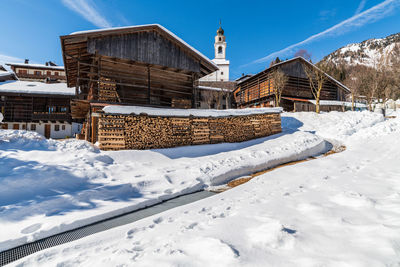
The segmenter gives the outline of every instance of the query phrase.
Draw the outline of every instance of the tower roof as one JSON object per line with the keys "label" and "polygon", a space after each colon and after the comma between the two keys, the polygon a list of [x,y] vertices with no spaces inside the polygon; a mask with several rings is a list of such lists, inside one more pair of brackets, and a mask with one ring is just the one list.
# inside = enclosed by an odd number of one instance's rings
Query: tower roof
{"label": "tower roof", "polygon": [[217,29],[217,34],[220,35],[224,35],[224,31],[221,26],[220,26],[218,30]]}
{"label": "tower roof", "polygon": [[221,21],[219,22],[220,26],[219,29],[217,31],[217,35],[224,35],[224,31],[221,26]]}

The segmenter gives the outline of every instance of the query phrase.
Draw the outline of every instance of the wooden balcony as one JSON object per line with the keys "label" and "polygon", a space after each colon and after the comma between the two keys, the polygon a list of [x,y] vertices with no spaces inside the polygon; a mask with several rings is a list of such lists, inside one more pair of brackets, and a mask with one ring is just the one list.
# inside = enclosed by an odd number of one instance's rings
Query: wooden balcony
{"label": "wooden balcony", "polygon": [[69,113],[59,112],[50,113],[46,112],[34,112],[32,115],[32,120],[35,121],[41,120],[44,121],[48,120],[51,121],[69,121],[71,120],[71,116]]}
{"label": "wooden balcony", "polygon": [[66,80],[66,76],[55,75],[51,75],[43,74],[42,75],[30,74],[16,73],[16,74],[18,78],[33,79],[45,79],[47,78],[59,80]]}

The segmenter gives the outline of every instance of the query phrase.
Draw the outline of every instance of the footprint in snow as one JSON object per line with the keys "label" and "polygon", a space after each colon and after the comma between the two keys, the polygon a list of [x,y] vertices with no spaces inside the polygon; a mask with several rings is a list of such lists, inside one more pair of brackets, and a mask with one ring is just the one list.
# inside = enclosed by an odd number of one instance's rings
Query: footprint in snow
{"label": "footprint in snow", "polygon": [[37,223],[32,225],[31,225],[21,230],[21,233],[24,234],[29,234],[34,232],[40,229],[42,225],[43,224]]}
{"label": "footprint in snow", "polygon": [[164,218],[160,217],[155,219],[152,221],[156,224],[160,224],[163,220],[163,219]]}

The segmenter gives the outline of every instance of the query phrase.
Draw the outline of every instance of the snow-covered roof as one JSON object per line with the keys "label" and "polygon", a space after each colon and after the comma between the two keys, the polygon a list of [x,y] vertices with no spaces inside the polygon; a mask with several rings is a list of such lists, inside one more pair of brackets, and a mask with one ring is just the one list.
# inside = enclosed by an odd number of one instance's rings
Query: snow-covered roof
{"label": "snow-covered roof", "polygon": [[119,114],[134,114],[138,115],[142,113],[152,116],[180,117],[187,117],[191,116],[200,117],[219,117],[238,116],[253,115],[262,114],[281,113],[283,108],[258,108],[236,109],[217,110],[213,109],[182,109],[162,108],[158,108],[135,106],[125,106],[111,105],[103,108],[104,113]]}
{"label": "snow-covered roof", "polygon": [[3,76],[7,76],[11,75],[11,73],[7,71],[0,70],[0,77]]}
{"label": "snow-covered roof", "polygon": [[203,86],[198,86],[198,89],[203,90],[207,90],[222,91],[230,91],[232,90],[215,87]]}
{"label": "snow-covered roof", "polygon": [[50,69],[64,70],[64,66],[50,66],[42,64],[19,63],[6,63],[6,65],[13,66],[21,67],[32,68]]}
{"label": "snow-covered roof", "polygon": [[[350,107],[352,106],[352,102],[338,101],[324,100],[320,100],[320,105],[323,106],[328,106],[326,105],[335,106],[343,106]],[[356,108],[366,108],[367,106],[366,104],[360,103],[355,102],[354,104]],[[307,101],[315,105],[316,104],[316,100],[309,100]]]}
{"label": "snow-covered roof", "polygon": [[144,27],[159,27],[181,43],[186,46],[199,56],[212,65],[216,68],[218,69],[218,67],[214,62],[197,50],[191,46],[172,32],[163,26],[159,24],[145,24],[141,25],[130,26],[120,27],[116,27],[99,29],[83,31],[79,31],[71,33],[70,35],[76,35],[94,33],[105,32],[109,31],[122,30],[126,30]]}
{"label": "snow-covered roof", "polygon": [[5,82],[0,82],[0,93],[15,93],[34,94],[57,95],[75,95],[75,88],[68,88],[66,83],[48,83],[50,84],[39,82],[17,81],[9,81]]}

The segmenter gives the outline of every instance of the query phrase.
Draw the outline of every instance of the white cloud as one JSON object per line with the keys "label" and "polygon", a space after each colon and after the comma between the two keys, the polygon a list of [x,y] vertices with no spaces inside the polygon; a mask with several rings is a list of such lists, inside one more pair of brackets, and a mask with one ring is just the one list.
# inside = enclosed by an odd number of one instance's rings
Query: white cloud
{"label": "white cloud", "polygon": [[19,63],[24,61],[23,59],[15,57],[2,54],[0,54],[0,65],[1,65],[7,69],[8,70],[10,70],[10,68],[4,64],[9,63]]}
{"label": "white cloud", "polygon": [[360,13],[364,8],[366,3],[366,0],[362,0],[359,5],[354,15],[356,15]]}
{"label": "white cloud", "polygon": [[363,26],[377,21],[391,14],[400,4],[400,0],[387,0],[361,13],[355,15],[350,18],[343,21],[320,33],[313,35],[302,41],[298,43],[289,46],[281,50],[259,59],[252,62],[243,66],[260,63],[266,62],[278,56],[287,56],[291,55],[300,47],[325,37],[332,36],[338,36],[355,29]]}
{"label": "white cloud", "polygon": [[92,0],[62,0],[62,3],[67,7],[73,11],[77,13],[90,22],[94,25],[100,28],[107,28],[112,27],[111,23],[107,21],[107,19],[100,14]]}

